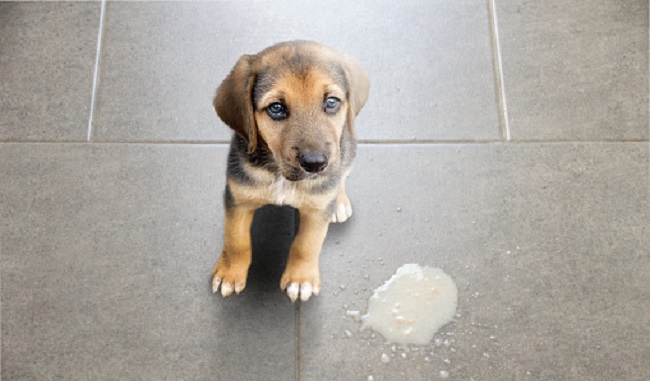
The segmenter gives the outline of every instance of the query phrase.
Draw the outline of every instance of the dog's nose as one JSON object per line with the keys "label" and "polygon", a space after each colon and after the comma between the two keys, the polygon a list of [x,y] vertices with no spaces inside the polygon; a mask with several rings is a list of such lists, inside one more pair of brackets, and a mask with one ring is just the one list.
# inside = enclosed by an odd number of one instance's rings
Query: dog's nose
{"label": "dog's nose", "polygon": [[308,152],[300,155],[298,159],[299,163],[304,170],[311,173],[316,173],[320,172],[325,169],[328,163],[328,159],[326,155],[322,153],[312,152]]}

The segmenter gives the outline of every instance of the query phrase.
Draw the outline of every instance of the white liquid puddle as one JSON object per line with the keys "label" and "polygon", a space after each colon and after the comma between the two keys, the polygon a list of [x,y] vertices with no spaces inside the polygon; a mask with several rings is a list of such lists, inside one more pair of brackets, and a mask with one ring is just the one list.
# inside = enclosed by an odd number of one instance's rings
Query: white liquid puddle
{"label": "white liquid puddle", "polygon": [[362,329],[369,328],[379,333],[390,342],[402,345],[412,344],[419,345],[428,344],[439,329],[453,320],[455,315],[458,301],[458,289],[452,278],[440,269],[420,266],[416,264],[406,264],[399,268],[391,278],[376,290],[369,300],[368,305],[368,313],[362,317]]}

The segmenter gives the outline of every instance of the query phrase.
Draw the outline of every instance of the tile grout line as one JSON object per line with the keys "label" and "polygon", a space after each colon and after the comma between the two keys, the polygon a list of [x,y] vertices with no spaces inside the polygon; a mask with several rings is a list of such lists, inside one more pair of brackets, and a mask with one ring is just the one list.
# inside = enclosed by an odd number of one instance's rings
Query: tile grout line
{"label": "tile grout line", "polygon": [[101,55],[104,23],[106,6],[106,0],[101,0],[100,17],[98,32],[96,55],[95,59],[93,81],[92,88],[91,101],[87,132],[87,143],[91,143],[93,131],[94,115],[99,82],[100,59]]}
{"label": "tile grout line", "polygon": [[[1,287],[2,283],[2,271],[0,271],[0,328],[2,327],[2,307],[4,299],[4,291],[3,293],[4,288]],[[2,348],[4,348],[2,345],[2,335],[1,328],[0,331],[0,381],[2,378],[2,369],[4,369],[2,366],[2,352],[3,352]],[[0,245],[0,259],[2,256],[2,245]]]}
{"label": "tile grout line", "polygon": [[[650,140],[642,139],[606,140],[577,140],[521,139],[506,141],[502,139],[482,140],[424,140],[384,140],[365,139],[357,141],[359,146],[419,146],[456,145],[496,145],[505,143],[522,145],[531,144],[623,144],[650,143]],[[88,144],[109,146],[114,145],[123,145],[127,146],[131,145],[174,146],[230,146],[230,141],[221,141],[217,140],[213,141],[176,141],[172,140],[168,141],[96,141],[88,142],[84,140],[70,140],[50,141],[28,140],[18,140],[14,141],[0,141],[0,145],[18,145],[22,144],[49,145],[63,145]]]}
{"label": "tile grout line", "polygon": [[498,22],[495,1],[497,0],[488,0],[488,7],[492,45],[494,69],[497,85],[497,95],[499,107],[499,114],[501,121],[500,126],[502,139],[508,142],[511,142],[511,136],[505,89],[504,77],[500,41],[498,29]]}
{"label": "tile grout line", "polygon": [[295,305],[294,314],[295,312],[295,329],[296,333],[295,344],[295,381],[300,381],[301,376],[300,371],[300,308],[301,302],[297,301]]}

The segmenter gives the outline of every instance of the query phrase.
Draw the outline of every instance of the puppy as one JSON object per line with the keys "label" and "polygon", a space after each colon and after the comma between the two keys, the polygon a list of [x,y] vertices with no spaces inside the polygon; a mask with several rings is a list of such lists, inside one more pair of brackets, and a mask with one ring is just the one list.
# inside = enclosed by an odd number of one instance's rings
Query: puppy
{"label": "puppy", "polygon": [[345,191],[345,179],[349,173],[356,149],[354,119],[367,101],[370,83],[365,70],[351,57],[314,42],[295,41],[276,44],[255,55],[243,55],[216,91],[214,106],[220,119],[234,130],[227,163],[227,183],[224,195],[225,211],[225,234],[223,251],[212,272],[212,288],[215,293],[220,289],[223,297],[240,292],[245,288],[251,257],[250,227],[255,210],[266,204],[288,205],[300,212],[300,226],[290,249],[288,260],[280,285],[294,303],[298,297],[304,302],[320,291],[319,255],[330,222],[344,222],[352,215],[352,209]]}

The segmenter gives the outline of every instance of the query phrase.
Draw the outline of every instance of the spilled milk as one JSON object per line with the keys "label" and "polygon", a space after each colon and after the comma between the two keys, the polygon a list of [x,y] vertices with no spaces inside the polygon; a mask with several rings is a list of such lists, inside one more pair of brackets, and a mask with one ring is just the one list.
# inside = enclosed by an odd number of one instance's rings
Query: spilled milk
{"label": "spilled milk", "polygon": [[404,345],[410,344],[423,345],[428,344],[440,328],[452,321],[455,316],[458,300],[458,289],[452,278],[440,269],[412,264],[405,264],[387,281],[375,290],[368,303],[368,313],[361,317],[362,323],[362,329],[371,329],[379,333],[387,340],[393,343]]}

